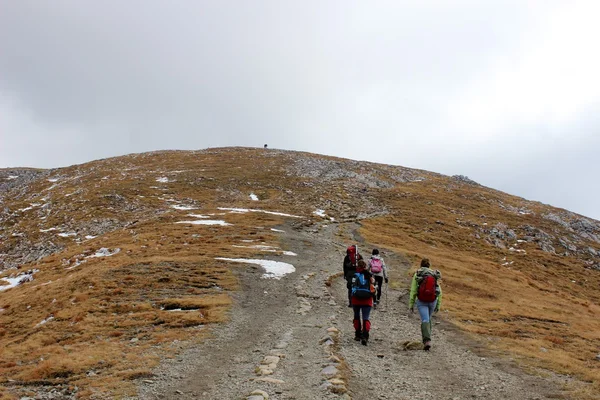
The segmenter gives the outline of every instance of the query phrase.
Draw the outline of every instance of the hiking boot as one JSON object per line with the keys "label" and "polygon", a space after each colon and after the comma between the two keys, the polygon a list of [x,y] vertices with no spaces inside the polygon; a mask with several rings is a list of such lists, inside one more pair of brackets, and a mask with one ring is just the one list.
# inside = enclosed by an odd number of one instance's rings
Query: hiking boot
{"label": "hiking boot", "polygon": [[367,331],[365,331],[362,336],[361,340],[361,344],[365,346],[366,346],[369,338],[369,332]]}
{"label": "hiking boot", "polygon": [[355,335],[354,340],[356,341],[360,341],[362,337],[362,332],[360,330],[356,330],[355,333]]}
{"label": "hiking boot", "polygon": [[431,343],[430,341],[426,341],[424,344],[424,349],[425,351],[429,351],[431,347]]}
{"label": "hiking boot", "polygon": [[424,344],[431,341],[431,326],[430,322],[422,322],[421,325],[422,339]]}

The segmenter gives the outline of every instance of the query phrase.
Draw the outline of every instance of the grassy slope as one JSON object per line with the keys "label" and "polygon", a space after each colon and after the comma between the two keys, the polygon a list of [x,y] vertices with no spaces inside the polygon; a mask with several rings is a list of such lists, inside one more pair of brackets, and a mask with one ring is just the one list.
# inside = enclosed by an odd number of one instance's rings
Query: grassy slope
{"label": "grassy slope", "polygon": [[[430,179],[426,182],[404,185],[384,195],[393,210],[392,215],[365,222],[362,232],[366,239],[381,246],[405,253],[411,257],[416,267],[422,257],[430,258],[433,265],[443,272],[444,313],[449,320],[468,332],[482,335],[489,340],[489,346],[507,351],[527,364],[550,369],[566,374],[572,374],[591,385],[578,386],[576,390],[581,398],[595,398],[600,391],[600,364],[595,359],[600,343],[600,273],[584,268],[583,262],[572,258],[545,253],[532,243],[512,243],[527,254],[497,248],[473,236],[474,228],[487,223],[491,227],[500,221],[515,229],[519,237],[525,234],[518,228],[527,224],[544,228],[549,232],[556,228],[538,216],[544,211],[548,211],[546,206],[538,205],[534,215],[509,214],[497,206],[496,199],[517,207],[522,203],[521,199],[484,188],[460,185],[449,191],[445,180]],[[503,266],[506,261],[514,263]]]}
{"label": "grassy slope", "polygon": [[[572,374],[585,381],[600,381],[599,363],[592,361],[600,343],[600,281],[598,272],[584,269],[581,260],[544,253],[532,244],[519,244],[528,254],[499,249],[472,235],[484,224],[505,223],[520,235],[519,227],[527,223],[550,232],[558,227],[539,217],[546,206],[536,204],[535,215],[515,215],[498,206],[498,201],[518,207],[523,200],[490,189],[451,183],[449,178],[423,172],[426,181],[400,184],[391,189],[360,188],[343,179],[327,182],[289,175],[284,168],[295,157],[314,157],[308,155],[244,149],[223,149],[199,152],[162,152],[104,160],[59,170],[59,187],[49,189],[53,184],[42,179],[8,205],[13,210],[24,208],[46,196],[54,209],[43,222],[34,209],[6,222],[6,232],[25,232],[32,242],[51,239],[66,247],[63,251],[24,268],[39,268],[34,281],[0,294],[0,376],[23,382],[64,382],[82,387],[82,397],[104,392],[116,396],[133,393],[132,378],[147,376],[160,357],[177,352],[176,339],[203,339],[203,325],[224,321],[230,300],[226,293],[238,287],[231,268],[245,268],[216,261],[214,256],[247,257],[256,255],[256,250],[231,247],[249,238],[275,245],[276,238],[268,228],[282,221],[280,217],[256,213],[219,215],[236,227],[208,227],[181,225],[173,222],[192,219],[186,213],[219,213],[218,207],[257,207],[308,216],[320,206],[337,217],[335,209],[357,207],[359,196],[373,196],[380,208],[392,211],[389,215],[364,221],[362,232],[369,242],[407,254],[416,262],[425,255],[444,273],[445,305],[448,318],[466,331],[491,337],[490,345],[523,358],[528,363]],[[109,219],[122,222],[138,222],[77,245],[72,238],[57,238],[56,232],[40,233],[38,229],[61,225],[67,231],[82,221]],[[101,247],[120,248],[121,252],[111,257],[90,259],[74,269],[66,269]],[[346,167],[358,171],[371,170],[385,178],[386,167],[367,163],[359,166],[352,163]],[[198,207],[193,211],[178,211],[169,207],[168,199]],[[187,312],[171,312],[160,308],[197,308]],[[18,238],[8,237],[3,246],[17,245]],[[262,200],[258,203],[248,200],[252,191]],[[170,183],[158,183],[156,177],[169,176]],[[313,156],[317,159],[345,163],[331,157]],[[55,319],[43,325],[35,326],[52,314]],[[501,266],[504,256],[514,264]]]}

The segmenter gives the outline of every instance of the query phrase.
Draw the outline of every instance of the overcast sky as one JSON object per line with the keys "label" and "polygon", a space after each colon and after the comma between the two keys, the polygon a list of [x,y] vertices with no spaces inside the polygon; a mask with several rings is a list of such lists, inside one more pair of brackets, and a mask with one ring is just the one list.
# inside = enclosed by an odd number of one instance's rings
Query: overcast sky
{"label": "overcast sky", "polygon": [[116,155],[162,149],[196,149],[221,146],[268,146],[413,167],[442,173],[466,175],[484,185],[600,219],[600,155],[600,54],[598,50],[600,1],[522,1],[341,1],[166,1],[0,0],[0,167],[60,167]]}

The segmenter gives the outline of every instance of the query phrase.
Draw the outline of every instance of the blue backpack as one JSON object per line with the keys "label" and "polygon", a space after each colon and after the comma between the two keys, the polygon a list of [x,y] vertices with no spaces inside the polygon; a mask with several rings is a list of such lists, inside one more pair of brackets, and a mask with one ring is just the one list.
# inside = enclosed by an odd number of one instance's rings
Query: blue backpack
{"label": "blue backpack", "polygon": [[355,273],[352,279],[352,288],[351,293],[353,297],[360,298],[368,298],[372,296],[371,287],[370,281],[366,278],[364,274],[360,273]]}

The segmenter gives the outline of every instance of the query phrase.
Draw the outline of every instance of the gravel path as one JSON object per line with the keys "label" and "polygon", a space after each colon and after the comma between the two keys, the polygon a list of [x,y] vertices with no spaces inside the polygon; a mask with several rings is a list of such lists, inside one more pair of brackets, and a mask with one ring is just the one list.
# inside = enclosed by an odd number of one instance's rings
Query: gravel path
{"label": "gravel path", "polygon": [[[476,344],[444,322],[436,321],[434,329],[434,346],[430,352],[404,349],[403,343],[420,340],[419,316],[407,314],[407,301],[397,299],[407,290],[388,290],[388,306],[373,311],[371,339],[367,347],[353,341],[352,312],[347,306],[345,282],[337,275],[340,271],[345,248],[335,243],[337,230],[342,225],[330,225],[307,231],[297,231],[285,226],[286,234],[282,234],[282,248],[298,253],[298,257],[280,256],[279,260],[293,263],[297,271],[279,280],[259,279],[263,272],[258,266],[239,267],[242,290],[235,294],[230,323],[216,328],[213,337],[199,347],[184,349],[178,357],[164,362],[155,372],[156,377],[140,381],[139,399],[291,399],[313,400],[328,399],[469,399],[473,398],[515,400],[556,398],[557,386],[552,381],[530,376],[505,361],[475,354]],[[394,271],[404,272],[409,266],[400,255],[387,253],[386,262]],[[370,247],[361,242],[362,248]]]}

